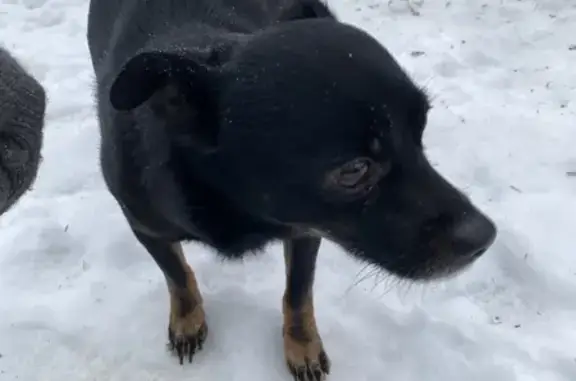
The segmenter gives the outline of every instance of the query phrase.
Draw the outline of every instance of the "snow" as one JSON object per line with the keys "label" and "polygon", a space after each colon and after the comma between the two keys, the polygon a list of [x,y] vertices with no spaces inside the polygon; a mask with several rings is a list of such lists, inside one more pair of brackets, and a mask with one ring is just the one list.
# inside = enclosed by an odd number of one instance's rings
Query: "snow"
{"label": "snow", "polygon": [[[333,366],[329,380],[468,381],[576,381],[576,254],[573,249],[576,223],[576,128],[576,70],[576,4],[562,0],[426,0],[419,4],[412,0],[413,13],[405,0],[332,0],[331,5],[344,20],[356,24],[381,40],[433,97],[434,105],[425,139],[429,154],[441,172],[463,189],[498,223],[499,237],[491,250],[471,269],[455,279],[425,286],[412,285],[386,277],[349,258],[332,244],[322,244],[315,289],[317,322]],[[0,220],[0,380],[37,381],[248,380],[253,381],[290,380],[282,355],[280,300],[285,282],[280,245],[271,246],[268,254],[238,263],[221,263],[209,250],[192,244],[184,246],[204,296],[211,332],[204,348],[192,365],[181,366],[165,349],[169,297],[161,271],[131,234],[113,198],[106,192],[98,166],[98,133],[92,99],[92,75],[85,39],[87,0],[0,0],[0,40],[47,88],[49,99],[43,163],[34,189]]]}

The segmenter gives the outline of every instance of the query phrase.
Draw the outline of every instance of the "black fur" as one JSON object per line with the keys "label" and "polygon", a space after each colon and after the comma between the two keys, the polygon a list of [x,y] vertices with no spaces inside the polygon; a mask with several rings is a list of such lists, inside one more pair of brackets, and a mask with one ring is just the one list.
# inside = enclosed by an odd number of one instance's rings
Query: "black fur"
{"label": "black fur", "polygon": [[6,49],[0,47],[0,201],[0,215],[8,211],[31,188],[36,178],[41,159],[41,151],[43,140],[43,130],[46,105],[46,95],[43,86],[29,73],[22,66]]}
{"label": "black fur", "polygon": [[292,309],[297,311],[304,303],[304,299],[311,290],[314,280],[314,276],[317,256],[321,240],[317,237],[298,237],[291,240],[287,246],[288,250],[289,262],[288,264],[286,293],[285,297],[287,303]]}
{"label": "black fur", "polygon": [[[366,32],[338,20],[325,5],[316,0],[91,0],[88,24],[88,42],[96,76],[98,111],[102,135],[101,164],[106,182],[137,235],[169,277],[177,278],[179,269],[168,270],[170,241],[193,240],[204,243],[226,258],[239,258],[275,240],[297,240],[304,236],[324,237],[338,243],[350,253],[401,277],[421,281],[456,273],[468,266],[494,242],[496,226],[432,168],[423,152],[422,135],[427,122],[428,100],[384,47]],[[288,293],[296,306],[313,279],[314,262],[299,258],[291,269]],[[302,253],[310,251],[311,241],[303,245]]]}

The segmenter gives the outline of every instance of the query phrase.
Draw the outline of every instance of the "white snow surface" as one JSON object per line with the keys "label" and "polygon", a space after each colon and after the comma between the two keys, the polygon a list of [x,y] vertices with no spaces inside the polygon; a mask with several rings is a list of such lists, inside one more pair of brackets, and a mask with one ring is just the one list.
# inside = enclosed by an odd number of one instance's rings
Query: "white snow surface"
{"label": "white snow surface", "polygon": [[[492,249],[470,269],[455,279],[423,286],[407,284],[365,268],[331,243],[321,245],[315,289],[316,316],[325,347],[334,365],[329,380],[460,381],[576,381],[576,117],[576,4],[569,0],[426,0],[410,11],[407,0],[333,0],[330,4],[343,20],[360,26],[381,40],[419,83],[429,88],[434,104],[424,142],[435,166],[496,221],[500,234]],[[42,166],[35,187],[8,213],[0,218],[0,380],[30,381],[143,380],[262,381],[291,380],[283,361],[281,334],[281,297],[284,285],[284,266],[280,244],[272,245],[266,254],[237,263],[222,263],[209,249],[191,243],[185,246],[188,259],[197,274],[211,330],[205,346],[192,363],[181,366],[167,351],[168,292],[161,271],[132,235],[118,207],[105,188],[98,164],[99,136],[92,97],[92,74],[85,36],[88,0],[0,0],[0,40],[47,88],[49,99]]]}

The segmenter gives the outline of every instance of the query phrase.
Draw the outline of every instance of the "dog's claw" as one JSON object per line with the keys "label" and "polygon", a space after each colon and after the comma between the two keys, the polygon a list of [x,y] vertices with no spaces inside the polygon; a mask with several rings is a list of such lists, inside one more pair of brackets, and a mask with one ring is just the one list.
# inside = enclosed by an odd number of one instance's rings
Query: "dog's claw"
{"label": "dog's claw", "polygon": [[330,366],[328,358],[325,352],[323,350],[318,357],[317,361],[311,361],[308,359],[306,359],[306,365],[296,365],[289,362],[288,367],[293,377],[294,381],[324,381],[329,373]]}
{"label": "dog's claw", "polygon": [[188,357],[188,362],[191,363],[195,354],[203,348],[203,345],[207,335],[207,325],[204,323],[194,335],[177,335],[169,328],[168,332],[169,338],[169,350],[179,358],[180,365],[183,365],[185,357]]}

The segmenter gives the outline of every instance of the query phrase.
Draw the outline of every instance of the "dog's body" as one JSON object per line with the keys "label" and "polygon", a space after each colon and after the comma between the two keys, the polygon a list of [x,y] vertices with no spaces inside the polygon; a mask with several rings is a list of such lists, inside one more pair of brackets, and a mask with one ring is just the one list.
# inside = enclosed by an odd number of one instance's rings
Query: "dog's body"
{"label": "dog's body", "polygon": [[421,140],[429,104],[423,92],[415,86],[392,57],[377,41],[358,29],[342,23],[319,0],[91,0],[88,24],[88,42],[96,76],[98,109],[102,138],[101,163],[106,183],[122,209],[135,234],[165,274],[171,295],[169,338],[181,361],[201,347],[207,332],[201,294],[193,272],[182,254],[180,240],[195,240],[208,245],[227,258],[239,258],[275,240],[284,240],[287,271],[286,289],[283,301],[285,354],[288,365],[296,379],[320,379],[331,368],[315,324],[312,295],[315,261],[322,237],[332,240],[358,257],[407,279],[430,279],[455,273],[473,262],[491,245],[496,233],[494,225],[431,167],[424,155]]}
{"label": "dog's body", "polygon": [[[115,112],[109,102],[99,102],[103,140],[102,151],[102,163],[107,182],[113,194],[130,204],[124,210],[136,221],[170,240],[199,239],[216,247],[220,253],[231,256],[242,256],[245,252],[262,247],[272,238],[284,238],[288,229],[256,219],[232,206],[229,201],[201,179],[186,177],[187,186],[182,189],[177,166],[181,165],[171,154],[168,140],[166,145],[159,144],[162,140],[171,138],[163,130],[150,130],[136,135],[124,128],[118,130],[117,124],[124,125],[137,119]],[[266,6],[265,1],[255,0],[244,2],[244,8],[236,7],[237,12],[244,10],[241,14],[233,14],[230,7],[217,6],[211,0],[197,1],[151,1],[144,3],[136,1],[111,1],[101,0],[91,2],[91,15],[94,20],[89,25],[90,46],[98,81],[99,100],[105,99],[114,77],[124,63],[147,43],[157,43],[144,32],[156,33],[180,27],[187,33],[189,28],[199,33],[182,36],[183,42],[194,47],[193,54],[200,60],[210,60],[211,49],[221,49],[223,55],[228,54],[226,50],[240,38],[242,33],[249,33],[276,20],[270,15],[282,16],[282,7],[291,1],[268,1],[276,7]],[[198,205],[204,206],[195,212],[193,222],[183,205]],[[109,14],[119,14],[119,18],[111,18]],[[157,18],[146,19],[150,15],[158,15]],[[148,187],[142,187],[142,182],[148,183]],[[164,14],[169,22],[159,16]],[[227,216],[224,222],[220,215]],[[176,46],[169,49],[180,49]]]}
{"label": "dog's body", "polygon": [[43,138],[44,117],[46,106],[46,95],[43,86],[29,73],[22,66],[8,51],[0,47],[0,170],[0,215],[9,210],[31,187],[35,181],[40,163]]}

